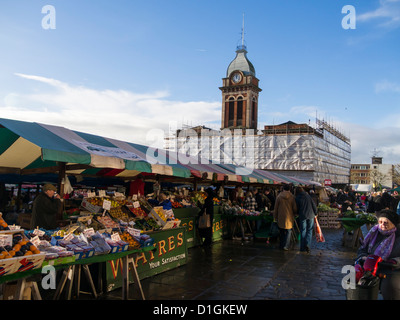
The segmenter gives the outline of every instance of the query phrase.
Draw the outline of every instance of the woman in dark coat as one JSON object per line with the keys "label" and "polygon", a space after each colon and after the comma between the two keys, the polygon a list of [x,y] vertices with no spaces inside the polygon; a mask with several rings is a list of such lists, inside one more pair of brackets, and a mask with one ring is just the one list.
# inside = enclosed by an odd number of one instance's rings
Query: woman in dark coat
{"label": "woman in dark coat", "polygon": [[378,220],[378,224],[371,228],[358,252],[357,261],[362,261],[366,259],[368,255],[375,255],[380,257],[385,261],[385,265],[379,268],[379,272],[385,274],[387,278],[381,279],[381,291],[382,295],[385,300],[400,300],[400,233],[397,227],[399,222],[399,218],[397,214],[390,210],[382,210],[377,213]]}
{"label": "woman in dark coat", "polygon": [[214,214],[214,202],[213,200],[214,196],[214,192],[212,188],[207,188],[206,190],[207,196],[199,214],[200,217],[204,212],[205,212],[210,215],[210,219],[211,225],[209,228],[199,229],[199,234],[201,238],[204,238],[203,245],[203,246],[208,247],[210,247],[212,243],[212,238],[213,234],[212,230]]}

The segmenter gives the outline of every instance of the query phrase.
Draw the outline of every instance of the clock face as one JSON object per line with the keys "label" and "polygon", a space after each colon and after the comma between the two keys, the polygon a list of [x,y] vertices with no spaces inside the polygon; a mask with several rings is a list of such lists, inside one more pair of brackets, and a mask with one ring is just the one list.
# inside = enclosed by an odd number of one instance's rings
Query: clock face
{"label": "clock face", "polygon": [[240,82],[242,78],[241,74],[237,72],[238,73],[235,73],[232,77],[233,84],[234,83],[238,83]]}

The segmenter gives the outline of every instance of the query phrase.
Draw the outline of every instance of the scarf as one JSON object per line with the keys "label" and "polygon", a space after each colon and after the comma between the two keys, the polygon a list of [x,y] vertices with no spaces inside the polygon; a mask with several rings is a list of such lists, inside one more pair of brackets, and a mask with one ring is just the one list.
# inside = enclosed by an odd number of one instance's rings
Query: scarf
{"label": "scarf", "polygon": [[374,247],[379,233],[386,237],[378,246],[375,250],[374,254],[380,257],[385,261],[390,256],[395,240],[395,236],[396,228],[389,230],[381,230],[378,224],[371,228],[371,229],[367,235],[364,240],[363,247],[364,248],[368,245],[368,252],[371,253],[373,247]]}

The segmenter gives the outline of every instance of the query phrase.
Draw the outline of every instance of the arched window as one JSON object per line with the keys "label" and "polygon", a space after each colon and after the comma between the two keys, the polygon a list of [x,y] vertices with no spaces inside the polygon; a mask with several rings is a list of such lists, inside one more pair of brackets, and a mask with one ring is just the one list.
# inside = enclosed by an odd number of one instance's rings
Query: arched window
{"label": "arched window", "polygon": [[235,99],[232,97],[230,97],[228,103],[228,126],[233,126],[234,116],[234,109]]}
{"label": "arched window", "polygon": [[256,113],[257,103],[255,98],[253,98],[252,103],[252,120],[253,122],[256,121]]}
{"label": "arched window", "polygon": [[237,126],[242,126],[243,124],[243,98],[241,97],[239,97],[237,101]]}

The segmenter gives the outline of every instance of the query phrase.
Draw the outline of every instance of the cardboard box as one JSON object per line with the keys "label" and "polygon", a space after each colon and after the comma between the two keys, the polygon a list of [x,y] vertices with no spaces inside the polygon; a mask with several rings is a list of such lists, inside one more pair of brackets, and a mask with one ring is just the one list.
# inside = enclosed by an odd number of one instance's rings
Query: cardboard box
{"label": "cardboard box", "polygon": [[1,259],[0,262],[0,277],[3,276],[9,275],[15,273],[17,270],[18,266],[17,261],[18,263],[18,258],[11,258],[7,259]]}

